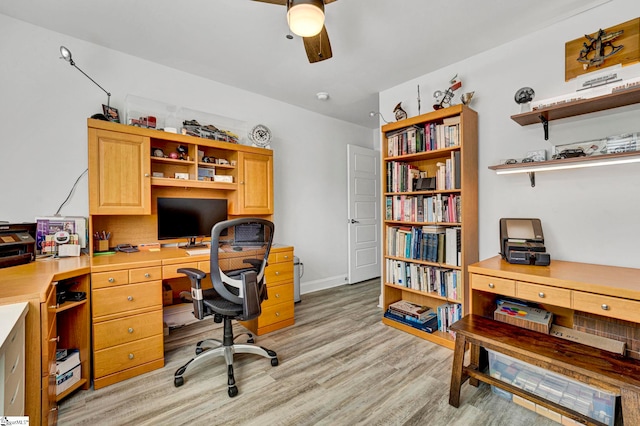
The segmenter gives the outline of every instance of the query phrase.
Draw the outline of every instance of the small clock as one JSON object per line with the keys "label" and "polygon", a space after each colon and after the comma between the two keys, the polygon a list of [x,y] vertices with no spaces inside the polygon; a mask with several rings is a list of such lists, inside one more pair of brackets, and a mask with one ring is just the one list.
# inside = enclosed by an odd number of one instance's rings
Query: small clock
{"label": "small clock", "polygon": [[266,126],[259,124],[252,128],[249,133],[249,138],[253,144],[259,147],[265,147],[269,145],[271,138],[271,132]]}

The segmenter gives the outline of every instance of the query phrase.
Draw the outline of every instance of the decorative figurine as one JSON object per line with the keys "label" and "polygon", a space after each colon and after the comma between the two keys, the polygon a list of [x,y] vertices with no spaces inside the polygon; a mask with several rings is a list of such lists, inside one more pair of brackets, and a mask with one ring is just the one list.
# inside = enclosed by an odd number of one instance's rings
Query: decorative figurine
{"label": "decorative figurine", "polygon": [[436,110],[451,106],[451,102],[454,95],[454,91],[458,89],[462,86],[462,82],[458,78],[457,74],[449,81],[450,85],[444,92],[438,90],[434,92],[434,97],[437,103],[432,106]]}
{"label": "decorative figurine", "polygon": [[465,105],[469,105],[473,97],[475,92],[473,91],[471,92],[463,93],[461,96],[461,102]]}
{"label": "decorative figurine", "polygon": [[522,87],[515,93],[514,98],[515,102],[520,105],[520,112],[526,112],[530,110],[528,106],[533,99],[535,95],[535,93],[533,89],[529,87]]}
{"label": "decorative figurine", "polygon": [[607,34],[604,30],[600,29],[597,33],[597,37],[592,37],[589,35],[585,35],[585,37],[589,43],[583,42],[583,48],[579,53],[577,61],[583,64],[583,68],[586,70],[591,66],[598,67],[604,63],[605,59],[619,52],[624,46],[622,45],[614,46],[612,41],[624,33],[623,29],[612,33]]}
{"label": "decorative figurine", "polygon": [[405,110],[401,108],[401,102],[399,102],[395,107],[393,111],[395,115],[396,120],[399,121],[403,120],[407,118],[407,114]]}
{"label": "decorative figurine", "polygon": [[188,149],[186,146],[180,145],[177,148],[178,158],[181,160],[188,160]]}

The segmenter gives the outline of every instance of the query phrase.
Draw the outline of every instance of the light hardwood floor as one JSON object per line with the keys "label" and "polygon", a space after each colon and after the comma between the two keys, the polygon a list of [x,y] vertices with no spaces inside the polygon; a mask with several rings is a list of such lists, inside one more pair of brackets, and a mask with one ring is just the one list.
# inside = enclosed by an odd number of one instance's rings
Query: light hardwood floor
{"label": "light hardwood floor", "polygon": [[[79,391],[60,404],[59,425],[180,425],[184,424],[231,425],[481,425],[557,425],[551,421],[493,394],[485,383],[478,388],[463,385],[461,408],[457,409],[448,405],[452,351],[381,324],[382,311],[377,306],[380,289],[379,279],[303,295],[301,303],[296,304],[296,325],[257,338],[257,343],[278,353],[280,365],[272,368],[268,359],[244,354],[236,356],[235,375],[240,395],[229,399],[226,389],[226,369],[222,357],[207,365],[198,366],[186,374],[184,386],[176,389],[173,384],[173,372],[193,356],[196,341],[206,337],[220,337],[222,328],[209,319],[172,331],[165,341],[165,368],[98,390]],[[243,328],[236,324],[234,328],[237,334]]]}

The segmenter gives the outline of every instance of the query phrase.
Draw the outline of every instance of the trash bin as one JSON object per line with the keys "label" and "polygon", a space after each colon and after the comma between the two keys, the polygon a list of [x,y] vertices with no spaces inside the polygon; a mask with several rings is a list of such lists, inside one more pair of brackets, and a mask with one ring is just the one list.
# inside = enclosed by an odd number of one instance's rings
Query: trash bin
{"label": "trash bin", "polygon": [[297,256],[294,256],[294,302],[297,303],[301,301],[300,294],[300,279],[304,273],[304,265]]}

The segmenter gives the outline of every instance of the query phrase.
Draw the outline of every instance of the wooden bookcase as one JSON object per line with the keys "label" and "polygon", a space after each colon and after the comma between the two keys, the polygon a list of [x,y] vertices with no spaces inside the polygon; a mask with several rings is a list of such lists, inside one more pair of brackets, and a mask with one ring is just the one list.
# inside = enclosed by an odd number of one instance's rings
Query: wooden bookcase
{"label": "wooden bookcase", "polygon": [[[477,113],[464,105],[457,105],[382,126],[382,219],[383,308],[386,312],[390,304],[400,300],[404,300],[434,308],[448,303],[458,305],[460,316],[469,312],[468,265],[478,261],[478,207],[477,162],[478,154]],[[431,229],[423,227],[437,227],[445,234],[450,233],[450,246],[458,249],[446,264],[446,253],[426,261],[424,253],[435,252],[435,238],[430,249],[422,232]],[[383,323],[450,348],[454,347],[454,338],[448,332],[436,331],[429,333],[384,317]],[[415,190],[410,174],[419,172],[426,177],[436,177],[436,189]],[[428,273],[446,276],[449,282],[445,287],[448,295],[429,287],[430,283],[417,277],[425,278]],[[450,218],[445,214],[440,218],[429,213],[431,204],[440,205],[452,205]],[[411,281],[406,280],[402,271],[407,269],[414,274]],[[449,162],[449,170],[437,177],[439,169],[446,168]],[[411,235],[410,249],[401,246],[410,239],[407,234]],[[440,247],[446,246],[446,237],[440,239]],[[455,292],[452,286],[455,276]],[[418,172],[407,172],[408,168]],[[422,272],[415,274],[420,267]]]}

